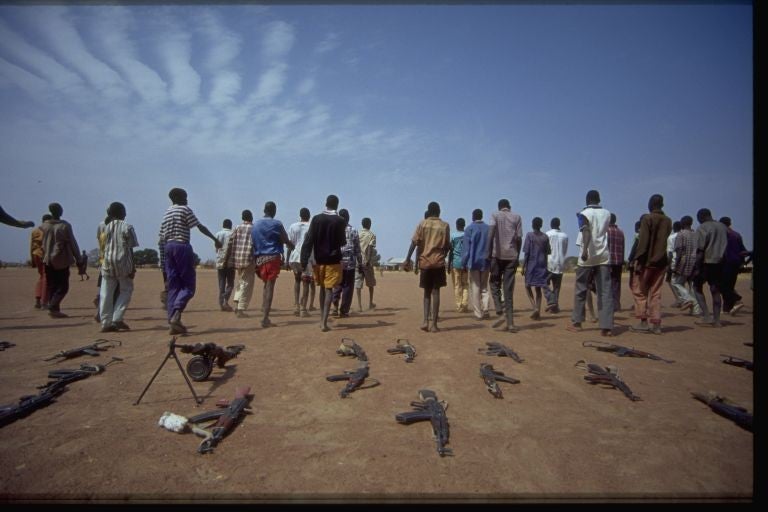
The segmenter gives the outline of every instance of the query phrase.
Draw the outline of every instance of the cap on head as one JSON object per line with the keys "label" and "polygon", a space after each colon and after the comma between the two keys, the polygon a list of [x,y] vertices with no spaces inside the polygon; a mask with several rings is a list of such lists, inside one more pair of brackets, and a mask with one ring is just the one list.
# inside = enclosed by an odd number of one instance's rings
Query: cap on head
{"label": "cap on head", "polygon": [[186,205],[187,200],[187,193],[184,189],[178,188],[172,188],[169,192],[169,197],[174,204]]}
{"label": "cap on head", "polygon": [[339,199],[336,195],[330,194],[332,195],[327,196],[326,203],[326,207],[330,210],[336,210],[338,207],[339,203]]}

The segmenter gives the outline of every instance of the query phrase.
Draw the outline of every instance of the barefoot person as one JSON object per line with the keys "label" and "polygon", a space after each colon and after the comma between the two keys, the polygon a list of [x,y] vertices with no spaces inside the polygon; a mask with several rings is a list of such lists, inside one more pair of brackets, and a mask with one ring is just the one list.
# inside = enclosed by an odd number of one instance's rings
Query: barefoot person
{"label": "barefoot person", "polygon": [[[511,206],[508,199],[499,199],[498,204],[498,210],[492,214],[489,223],[490,290],[497,316],[505,315],[506,331],[513,333],[519,329],[514,325],[513,314],[513,300],[515,280],[523,236],[521,215],[511,211]],[[494,326],[499,324],[498,320]]]}
{"label": "barefoot person", "polygon": [[411,259],[414,250],[418,250],[419,285],[423,290],[423,322],[421,329],[425,331],[438,332],[438,316],[440,305],[440,288],[446,286],[446,270],[445,259],[450,247],[450,226],[439,218],[440,208],[438,202],[430,202],[427,209],[427,218],[421,221],[416,228],[404,264],[404,269],[409,272],[413,266]]}
{"label": "barefoot person", "polygon": [[164,244],[168,294],[167,299],[167,313],[170,334],[181,334],[186,332],[187,328],[181,323],[181,316],[189,301],[194,296],[196,287],[196,274],[193,256],[193,251],[190,241],[190,228],[197,227],[202,234],[213,240],[216,249],[220,248],[221,244],[209,229],[200,223],[187,203],[187,192],[180,188],[172,188],[169,193],[169,197],[172,202],[172,206],[168,208],[162,221],[159,235],[160,243]]}
{"label": "barefoot person", "polygon": [[237,273],[233,303],[235,316],[240,319],[248,316],[246,312],[252,298],[255,276],[255,269],[253,251],[252,226],[253,216],[251,211],[247,209],[241,212],[242,223],[235,228],[230,235],[226,248],[225,260],[232,261]]}
{"label": "barefoot person", "polygon": [[[551,251],[548,236],[540,231],[544,221],[537,216],[532,221],[532,231],[527,233],[523,246],[524,260],[521,265],[525,283],[526,293],[531,303],[533,310],[530,319],[539,320],[542,300],[542,290],[546,289],[548,276],[547,265],[547,259]],[[535,288],[535,300],[531,288]]]}
{"label": "barefoot person", "polygon": [[341,282],[342,273],[341,266],[342,253],[341,248],[346,244],[346,222],[337,213],[339,201],[338,197],[334,195],[329,195],[326,200],[325,210],[313,217],[301,248],[300,262],[302,269],[306,269],[312,253],[315,259],[314,274],[316,284],[320,287],[319,298],[321,310],[321,330],[325,332],[329,331],[328,320],[331,305],[333,288]]}
{"label": "barefoot person", "polygon": [[[129,326],[123,320],[126,309],[130,302],[134,286],[134,279],[136,270],[133,255],[133,248],[139,246],[133,226],[125,222],[126,212],[125,206],[119,202],[112,202],[107,211],[108,215],[111,220],[106,226],[104,233],[104,247],[102,264],[100,270],[101,282],[99,312],[101,324],[101,333],[129,330]],[[115,298],[115,292],[119,286],[119,294]]]}
{"label": "barefoot person", "polygon": [[282,257],[285,245],[290,249],[294,249],[294,245],[289,239],[286,231],[281,221],[274,219],[277,208],[275,202],[267,201],[264,207],[264,217],[254,223],[252,231],[254,258],[256,269],[256,275],[264,282],[262,307],[263,313],[261,324],[262,328],[274,326],[269,318],[276,280],[279,276],[282,265]]}
{"label": "barefoot person", "polygon": [[310,212],[308,208],[304,207],[299,212],[300,220],[291,225],[288,230],[288,237],[294,245],[294,249],[288,249],[288,253],[286,259],[290,267],[294,274],[294,315],[301,317],[309,317],[308,300],[310,289],[314,290],[315,286],[312,275],[313,258],[311,254],[306,269],[302,269],[300,259],[301,248],[310,224]]}
{"label": "barefoot person", "polygon": [[228,244],[228,240],[232,232],[232,221],[229,219],[224,219],[221,230],[215,234],[216,239],[221,243],[221,247],[217,249],[216,264],[219,291],[218,298],[219,304],[221,311],[231,312],[233,311],[228,302],[231,296],[234,286],[235,269],[233,265],[232,259],[227,259],[226,250]]}
{"label": "barefoot person", "polygon": [[361,292],[363,285],[367,286],[369,293],[369,302],[368,309],[374,309],[377,305],[373,302],[374,290],[376,284],[376,280],[373,265],[373,259],[376,252],[376,236],[371,230],[371,219],[366,217],[361,220],[362,229],[358,232],[362,261],[362,268],[360,272],[356,273],[355,284],[359,311],[363,310],[362,305]]}

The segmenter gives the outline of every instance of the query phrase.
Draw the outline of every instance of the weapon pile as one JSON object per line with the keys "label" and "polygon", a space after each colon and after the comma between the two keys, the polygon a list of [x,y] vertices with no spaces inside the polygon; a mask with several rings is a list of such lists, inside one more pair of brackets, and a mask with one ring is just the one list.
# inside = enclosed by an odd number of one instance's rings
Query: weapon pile
{"label": "weapon pile", "polygon": [[445,401],[438,401],[436,393],[428,389],[423,389],[418,392],[421,401],[413,401],[409,404],[414,408],[414,410],[394,415],[397,422],[406,425],[416,422],[429,419],[431,423],[436,444],[437,451],[440,456],[451,455],[452,450],[444,446],[448,443],[449,435],[449,426],[446,414],[447,404]]}
{"label": "weapon pile", "polygon": [[597,348],[598,351],[611,352],[620,357],[638,357],[661,361],[668,363],[674,363],[673,360],[664,359],[654,354],[619,345],[598,341],[585,341],[581,344],[585,347],[592,347]]}
{"label": "weapon pile", "polygon": [[706,404],[716,413],[733,421],[741,427],[751,432],[753,431],[752,423],[753,415],[745,408],[734,403],[727,398],[719,395],[715,392],[711,392],[707,394],[695,392],[691,392],[692,396],[698,400]]}
{"label": "weapon pile", "polygon": [[484,353],[485,355],[503,357],[508,357],[514,360],[519,363],[522,363],[524,360],[520,358],[518,354],[513,350],[505,345],[498,342],[486,342],[487,348],[478,348],[478,353]]}
{"label": "weapon pile", "polygon": [[[169,412],[164,412],[157,425],[175,432],[184,432],[189,430],[204,438],[197,450],[200,454],[211,453],[213,449],[240,421],[245,414],[251,412],[249,405],[253,395],[250,394],[250,386],[236,388],[234,400],[230,401],[224,400],[217,402],[218,409],[193,416],[188,418]],[[213,421],[217,420],[206,428],[200,428],[197,424]]]}
{"label": "weapon pile", "polygon": [[390,354],[405,354],[405,361],[409,363],[413,361],[416,355],[415,347],[409,343],[407,339],[397,339],[397,343],[396,347],[390,348],[386,350]]}
{"label": "weapon pile", "polygon": [[631,401],[638,401],[642,399],[635,395],[623,380],[618,377],[618,369],[611,367],[605,368],[593,363],[587,363],[583,360],[577,362],[575,366],[585,368],[581,363],[586,363],[586,369],[590,373],[583,378],[590,384],[605,384],[622,391]]}

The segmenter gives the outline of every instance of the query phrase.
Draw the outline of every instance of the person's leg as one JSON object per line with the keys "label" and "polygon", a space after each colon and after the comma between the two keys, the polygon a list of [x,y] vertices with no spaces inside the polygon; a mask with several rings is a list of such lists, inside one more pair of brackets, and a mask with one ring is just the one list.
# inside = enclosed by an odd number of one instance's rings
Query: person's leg
{"label": "person's leg", "polygon": [[432,291],[432,287],[423,287],[423,321],[422,325],[420,329],[425,331],[429,331],[429,321],[431,314]]}
{"label": "person's leg", "polygon": [[61,317],[66,316],[61,311],[61,302],[68,292],[69,286],[69,278],[70,272],[69,268],[59,269],[55,269],[47,265],[46,272],[48,281],[51,285],[51,294],[49,302],[49,315],[55,317]]}
{"label": "person's leg", "polygon": [[100,315],[102,331],[106,332],[111,328],[113,321],[114,308],[113,295],[118,282],[117,278],[102,275],[100,292],[99,315]]}
{"label": "person's leg", "polygon": [[490,301],[489,282],[490,273],[488,269],[480,272],[480,302],[482,313],[483,319],[489,316]]}
{"label": "person's leg", "polygon": [[530,285],[526,284],[524,288],[525,288],[526,295],[528,299],[532,309],[535,309],[535,300],[533,295],[532,288]]}
{"label": "person's leg", "polygon": [[[166,244],[166,258],[174,262],[174,266],[176,274],[177,288],[174,300],[171,300],[169,291],[169,308],[172,313],[170,323],[185,328],[181,322],[181,316],[189,302],[195,294],[196,288],[196,273],[194,265],[193,252],[191,245],[187,244]],[[172,247],[171,251],[172,257],[169,259],[169,247]]]}
{"label": "person's leg", "polygon": [[320,301],[322,309],[321,316],[322,331],[329,331],[328,323],[328,319],[331,307],[331,303],[333,299],[333,288],[327,288],[321,287],[320,292]]}
{"label": "person's leg", "polygon": [[230,311],[232,310],[228,303],[232,295],[234,288],[235,270],[232,266],[225,269],[225,281],[224,304],[225,310]]}
{"label": "person's leg", "polygon": [[362,303],[362,289],[365,279],[364,274],[355,269],[354,274],[354,292],[356,296],[357,300],[358,308],[358,312],[363,312]]}
{"label": "person's leg", "polygon": [[517,330],[514,324],[513,314],[514,302],[513,297],[516,277],[517,265],[510,261],[500,260],[500,267],[502,270],[501,277],[502,275],[503,312],[505,315],[507,330],[513,332]]}
{"label": "person's leg", "polygon": [[440,305],[440,287],[436,287],[432,289],[431,296],[431,316],[432,320],[430,328],[430,332],[439,332],[438,325],[437,327]]}
{"label": "person's leg", "polygon": [[123,277],[116,279],[119,290],[119,294],[115,302],[114,310],[112,316],[112,321],[114,324],[118,324],[118,327],[125,326],[123,319],[127,308],[130,303],[134,286],[134,280],[127,277]]}
{"label": "person's leg", "polygon": [[272,325],[272,324],[269,318],[273,296],[275,284],[275,279],[271,279],[264,283],[264,292],[263,296],[264,298],[263,317],[261,323],[262,327],[268,327]]}
{"label": "person's leg", "polygon": [[377,306],[376,305],[373,301],[374,293],[374,286],[368,286],[369,294],[369,309],[373,309]]}
{"label": "person's leg", "polygon": [[454,292],[454,298],[457,312],[461,312],[462,306],[461,301],[462,301],[461,278],[459,269],[452,269],[451,275]]}
{"label": "person's leg", "polygon": [[594,269],[595,277],[594,275],[596,290],[598,314],[600,328],[604,335],[609,334],[612,330],[614,325],[613,296],[611,286],[611,278],[610,267],[607,265],[599,265]]}
{"label": "person's leg", "polygon": [[501,316],[504,311],[504,305],[501,294],[501,289],[503,285],[502,281],[503,277],[503,271],[500,260],[495,260],[499,263],[492,262],[489,280],[489,287],[495,310],[497,316]]}
{"label": "person's leg", "polygon": [[[469,308],[469,273],[467,269],[463,269],[459,271],[460,278],[461,294],[461,304],[462,312],[468,312]],[[489,287],[490,290],[490,284]]]}
{"label": "person's leg", "polygon": [[613,306],[614,312],[621,311],[621,303],[620,299],[621,291],[621,286],[622,264],[616,265],[611,265],[611,280],[612,290]]}
{"label": "person's leg", "polygon": [[642,272],[635,272],[635,276],[631,282],[632,286],[631,291],[633,296],[635,317],[639,320],[638,324],[631,326],[631,330],[647,332],[650,328],[648,324],[648,287],[646,282],[648,274],[645,267]]}
{"label": "person's leg", "polygon": [[535,287],[535,295],[536,295],[534,312],[536,316],[535,318],[537,321],[540,317],[540,313],[542,300],[542,287]]}
{"label": "person's leg", "polygon": [[722,275],[722,279],[720,287],[720,291],[722,298],[722,311],[728,313],[737,301],[737,295],[735,292],[735,286],[737,277],[738,267],[731,264],[723,264]]}
{"label": "person's leg", "polygon": [[470,282],[469,299],[474,317],[477,319],[482,319],[482,311],[480,303],[480,272],[477,270],[469,270],[469,284]]}
{"label": "person's leg", "polygon": [[344,269],[342,275],[342,289],[340,307],[340,314],[343,316],[348,316],[351,308],[355,275],[356,269]]}
{"label": "person's leg", "polygon": [[224,301],[224,297],[226,284],[226,280],[225,269],[217,269],[218,291],[219,291],[218,298],[219,305],[221,309],[223,309]]}
{"label": "person's leg", "polygon": [[41,299],[43,295],[43,282],[45,271],[44,266],[40,257],[34,255],[33,260],[33,264],[36,268],[38,273],[38,279],[35,286],[35,303],[34,307],[38,309],[42,307]]}
{"label": "person's leg", "polygon": [[561,288],[563,275],[564,274],[560,273],[551,275],[552,291],[554,301],[553,306],[550,311],[554,313],[559,313],[559,296]]}
{"label": "person's leg", "polygon": [[294,278],[294,284],[293,288],[294,300],[294,315],[299,316],[301,311],[300,302],[300,295],[301,281],[302,273],[300,269],[293,268]]}
{"label": "person's leg", "polygon": [[588,280],[591,269],[588,267],[577,266],[575,270],[574,295],[574,303],[571,318],[571,322],[575,327],[580,327],[585,318],[585,306],[588,288]]}
{"label": "person's leg", "polygon": [[316,284],[313,279],[310,283],[310,292],[309,303],[307,311],[313,311],[316,309],[314,305],[317,285]]}
{"label": "person's leg", "polygon": [[703,287],[706,277],[702,275],[705,271],[705,269],[701,269],[700,273],[694,280],[694,292],[700,311],[701,323],[711,323],[712,321],[711,317],[710,317],[706,301],[706,297],[704,296]]}
{"label": "person's leg", "polygon": [[664,268],[646,268],[646,284],[648,292],[648,318],[653,333],[657,334],[661,334],[661,300],[663,284],[666,280],[666,273]]}
{"label": "person's leg", "polygon": [[304,278],[302,281],[302,292],[300,302],[300,316],[305,317],[309,316],[307,308],[308,299],[310,287],[310,282]]}
{"label": "person's leg", "polygon": [[721,263],[712,265],[708,272],[709,279],[708,281],[712,298],[712,321],[714,326],[720,326],[720,317],[722,306],[722,296],[720,288],[722,283],[723,277],[722,273],[723,267]]}

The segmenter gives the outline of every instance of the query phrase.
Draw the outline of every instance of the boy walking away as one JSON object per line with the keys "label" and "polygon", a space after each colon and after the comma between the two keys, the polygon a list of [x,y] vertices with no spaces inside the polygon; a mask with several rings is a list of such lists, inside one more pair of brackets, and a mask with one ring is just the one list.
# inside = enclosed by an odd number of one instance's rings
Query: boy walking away
{"label": "boy walking away", "polygon": [[255,222],[252,230],[254,257],[256,268],[256,273],[264,283],[263,296],[263,316],[261,324],[262,328],[273,326],[269,318],[276,280],[279,276],[282,265],[282,258],[284,251],[283,245],[287,245],[290,250],[294,248],[281,221],[274,219],[277,208],[275,202],[267,201],[264,208],[264,217]]}
{"label": "boy walking away", "polygon": [[650,197],[648,204],[649,213],[642,216],[640,220],[640,228],[637,247],[634,255],[635,264],[634,268],[635,276],[632,289],[635,305],[635,315],[640,321],[638,325],[629,327],[631,331],[657,334],[661,334],[661,292],[668,263],[667,256],[667,240],[672,230],[672,220],[663,213],[663,197],[659,194],[655,194]]}
{"label": "boy walking away", "polygon": [[[129,326],[123,321],[124,315],[132,297],[133,285],[136,270],[133,257],[133,248],[139,246],[133,226],[125,222],[126,210],[123,204],[118,202],[113,202],[108,209],[108,215],[111,220],[106,226],[104,232],[104,244],[103,259],[100,271],[101,281],[99,313],[101,322],[101,333],[129,330]],[[119,293],[115,299],[115,291],[119,286]]]}
{"label": "boy walking away", "polygon": [[252,229],[253,216],[251,211],[246,209],[241,214],[242,223],[236,227],[230,235],[226,247],[225,260],[231,260],[237,273],[236,288],[234,296],[234,313],[237,318],[244,318],[248,316],[245,312],[248,308],[252,295],[255,277],[255,270],[253,250]]}
{"label": "boy walking away", "polygon": [[[38,273],[38,278],[35,288],[35,301],[34,308],[48,310],[48,292],[45,277],[45,266],[43,262],[44,251],[43,250],[43,224],[32,230],[30,237],[30,260],[32,267],[36,268]],[[44,214],[42,217],[42,224],[52,218],[51,214]]]}
{"label": "boy walking away", "polygon": [[[551,228],[546,234],[549,238],[551,252],[547,259],[547,267],[548,273],[547,282],[548,286],[544,289],[544,293],[547,300],[547,306],[544,310],[555,314],[560,312],[559,305],[559,297],[564,269],[564,264],[567,253],[568,243],[568,236],[560,230],[560,218],[553,217],[550,224]],[[551,283],[552,289],[548,288]]]}
{"label": "boy walking away", "polygon": [[465,218],[458,218],[455,223],[456,231],[451,233],[451,248],[449,249],[448,264],[448,272],[452,277],[456,307],[456,311],[460,313],[465,313],[469,311],[469,281],[468,270],[462,265],[463,247],[465,228]]}
{"label": "boy walking away", "polygon": [[513,319],[513,298],[516,272],[519,262],[519,257],[523,236],[521,215],[511,212],[511,207],[508,199],[502,199],[497,202],[499,210],[493,213],[489,222],[490,289],[494,303],[497,316],[505,315],[506,323],[506,330],[513,333],[518,331]]}
{"label": "boy walking away", "polygon": [[70,266],[74,263],[79,263],[80,251],[71,226],[68,222],[61,219],[63,208],[59,203],[50,203],[49,210],[52,218],[43,223],[43,246],[46,280],[49,292],[49,316],[56,318],[62,318],[68,316],[60,311],[60,304],[68,292],[69,286]]}
{"label": "boy walking away", "polygon": [[677,294],[681,301],[680,309],[684,311],[690,309],[692,314],[696,316],[701,316],[701,310],[695,298],[689,290],[692,288],[692,278],[696,262],[697,243],[696,234],[692,229],[693,218],[687,215],[680,219],[681,229],[675,239],[674,253],[675,253],[672,283],[676,290]]}
{"label": "boy walking away", "polygon": [[348,317],[351,306],[356,271],[361,271],[361,253],[358,233],[349,223],[350,218],[349,213],[346,209],[341,209],[338,214],[346,221],[345,234],[346,243],[342,248],[342,278],[341,283],[334,288],[333,295],[334,312],[341,318]]}
{"label": "boy walking away", "polygon": [[461,266],[469,270],[469,298],[476,320],[490,319],[489,310],[490,298],[488,289],[489,273],[488,247],[489,233],[489,226],[482,220],[483,214],[482,209],[475,209],[472,213],[472,223],[466,228],[462,250]]}
{"label": "boy walking away", "polygon": [[83,250],[80,258],[77,264],[78,272],[81,281],[85,280],[89,280],[89,276],[87,272],[88,258],[87,254],[85,250]]}
{"label": "boy walking away", "polygon": [[411,259],[414,250],[418,249],[418,264],[420,279],[420,286],[424,291],[424,303],[422,331],[438,332],[438,316],[440,305],[440,288],[446,286],[446,270],[445,259],[450,247],[450,226],[439,218],[440,208],[438,202],[430,202],[427,209],[427,218],[421,221],[416,228],[404,264],[404,269],[409,272],[413,266]]}
{"label": "boy walking away", "polygon": [[362,262],[361,272],[356,273],[355,286],[357,296],[359,311],[363,311],[362,307],[361,292],[364,282],[369,291],[369,309],[374,309],[377,305],[373,302],[374,288],[376,285],[376,281],[373,264],[373,260],[376,253],[376,236],[371,230],[371,219],[366,217],[361,220],[362,229],[359,232],[359,239]]}
{"label": "boy walking away", "polygon": [[181,316],[188,303],[195,294],[196,284],[196,274],[193,256],[193,251],[190,241],[190,229],[194,227],[198,228],[200,232],[212,240],[217,250],[221,247],[220,243],[208,229],[200,223],[187,203],[187,192],[180,188],[172,188],[169,193],[169,197],[172,202],[172,206],[168,208],[162,221],[159,236],[160,243],[164,244],[165,266],[167,277],[167,312],[170,334],[182,334],[187,332],[187,328],[181,323]]}
{"label": "boy walking away", "polygon": [[313,258],[311,255],[308,262],[306,270],[302,270],[300,259],[301,248],[310,224],[310,212],[308,208],[304,207],[299,212],[300,220],[289,227],[288,232],[288,238],[295,247],[292,249],[288,249],[287,261],[294,274],[294,315],[302,317],[308,317],[309,313],[307,307],[310,288],[314,291],[315,286],[312,274]]}
{"label": "boy walking away", "polygon": [[614,313],[622,310],[621,307],[620,297],[621,293],[621,280],[624,263],[625,247],[625,237],[623,231],[617,226],[615,214],[611,213],[607,235],[609,248],[611,277],[611,285]]}
{"label": "boy walking away", "polygon": [[[542,290],[547,288],[547,280],[548,276],[547,265],[548,256],[551,252],[548,236],[540,231],[544,221],[540,217],[535,217],[532,222],[533,231],[526,234],[523,246],[524,260],[522,264],[522,273],[525,278],[526,292],[533,308],[531,319],[540,321],[540,314],[542,298]],[[532,288],[535,288],[536,296],[534,300]]]}
{"label": "boy walking away", "polygon": [[[714,220],[709,209],[703,208],[697,212],[697,219],[700,224],[696,232],[697,236],[697,259],[694,271],[694,285],[695,295],[702,313],[701,319],[694,322],[698,325],[713,327],[721,327],[720,314],[722,305],[721,288],[724,257],[727,245],[727,229],[725,225]],[[712,316],[709,315],[706,300],[703,291],[704,282],[708,283],[712,299]]]}
{"label": "boy walking away", "polygon": [[723,217],[718,221],[727,227],[727,242],[723,265],[722,298],[723,296],[723,312],[728,313],[733,317],[743,307],[742,298],[735,290],[738,274],[744,263],[745,257],[749,256],[750,252],[746,248],[743,243],[742,236],[731,227],[731,221],[730,217]]}
{"label": "boy walking away", "polygon": [[336,213],[340,199],[334,195],[329,195],[326,200],[325,210],[313,217],[301,248],[300,262],[303,270],[307,268],[311,255],[314,254],[315,264],[313,268],[315,280],[320,289],[321,325],[321,330],[325,332],[329,331],[328,320],[331,305],[333,288],[341,282],[341,264],[342,254],[341,249],[346,243],[345,227],[347,222]]}
{"label": "boy walking away", "polygon": [[231,312],[233,308],[228,304],[234,285],[235,269],[233,265],[232,259],[227,259],[226,249],[228,245],[228,240],[232,232],[232,221],[226,218],[223,222],[223,229],[219,231],[215,234],[215,238],[220,242],[221,247],[217,249],[217,256],[216,263],[219,291],[219,303],[221,311]]}

